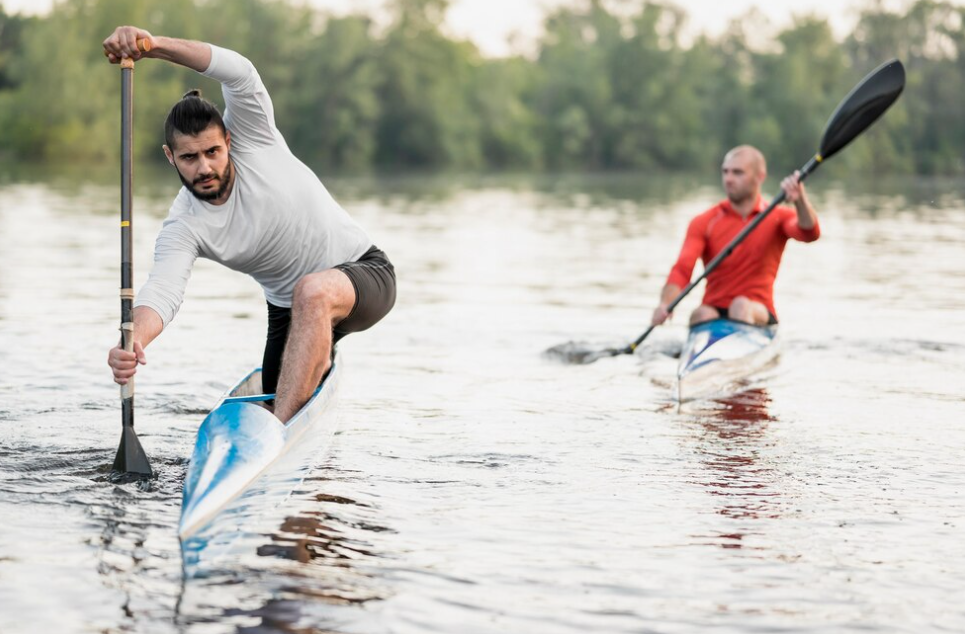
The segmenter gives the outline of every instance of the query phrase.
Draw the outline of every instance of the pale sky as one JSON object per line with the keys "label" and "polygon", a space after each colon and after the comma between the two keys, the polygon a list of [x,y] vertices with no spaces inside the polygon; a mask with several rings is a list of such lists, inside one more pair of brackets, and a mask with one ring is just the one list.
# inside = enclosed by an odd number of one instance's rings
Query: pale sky
{"label": "pale sky", "polygon": [[[547,11],[566,4],[573,4],[574,0],[452,0],[447,18],[447,29],[450,35],[472,39],[485,55],[493,56],[506,55],[518,50],[525,50],[540,36],[542,19]],[[776,30],[789,24],[795,15],[812,14],[829,19],[837,35],[844,35],[855,23],[859,8],[868,5],[867,0],[772,0],[673,0],[674,4],[684,9],[689,17],[689,34],[704,32],[716,35],[733,19],[754,8],[771,21]],[[294,0],[298,3],[306,4],[338,14],[364,11],[375,16],[385,4],[385,0]],[[0,0],[7,12],[43,13],[51,7],[55,0]],[[885,0],[884,5],[892,10],[907,7],[913,0]],[[612,0],[608,4],[615,7],[628,3]],[[956,0],[954,4],[965,4],[965,0]]]}

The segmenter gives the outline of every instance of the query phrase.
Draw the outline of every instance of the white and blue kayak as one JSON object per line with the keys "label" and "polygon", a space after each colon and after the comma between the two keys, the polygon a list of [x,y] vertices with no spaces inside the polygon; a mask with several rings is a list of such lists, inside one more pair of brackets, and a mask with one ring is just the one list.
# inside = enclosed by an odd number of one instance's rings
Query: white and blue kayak
{"label": "white and blue kayak", "polygon": [[[330,440],[336,428],[336,400],[340,366],[340,359],[337,352],[331,371],[309,400],[288,422],[284,424],[263,406],[263,402],[274,398],[273,394],[261,394],[261,368],[254,369],[224,395],[200,426],[183,489],[182,508],[178,531],[183,544],[199,533],[206,530],[216,518],[258,483],[279,476],[273,472],[281,468],[294,469],[287,457]],[[304,472],[280,474],[293,487],[304,477]]]}
{"label": "white and blue kayak", "polygon": [[677,398],[679,402],[720,395],[746,384],[750,378],[772,362],[779,353],[778,325],[758,326],[728,319],[717,319],[692,326],[682,352],[677,375]]}

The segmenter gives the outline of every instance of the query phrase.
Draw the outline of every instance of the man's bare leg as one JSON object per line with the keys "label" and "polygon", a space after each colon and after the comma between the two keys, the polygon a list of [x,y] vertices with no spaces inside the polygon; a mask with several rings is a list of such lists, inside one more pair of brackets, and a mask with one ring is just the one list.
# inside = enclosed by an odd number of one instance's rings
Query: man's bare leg
{"label": "man's bare leg", "polygon": [[763,304],[749,299],[743,296],[738,296],[732,302],[728,310],[728,317],[733,320],[740,321],[762,326],[768,324],[770,316],[768,310]]}
{"label": "man's bare leg", "polygon": [[690,319],[690,326],[720,318],[720,316],[716,308],[702,304],[692,312]]}
{"label": "man's bare leg", "polygon": [[309,398],[331,365],[332,327],[350,314],[355,302],[355,290],[347,275],[337,268],[306,275],[297,284],[294,291],[290,328],[282,360],[275,402],[275,416],[286,423]]}

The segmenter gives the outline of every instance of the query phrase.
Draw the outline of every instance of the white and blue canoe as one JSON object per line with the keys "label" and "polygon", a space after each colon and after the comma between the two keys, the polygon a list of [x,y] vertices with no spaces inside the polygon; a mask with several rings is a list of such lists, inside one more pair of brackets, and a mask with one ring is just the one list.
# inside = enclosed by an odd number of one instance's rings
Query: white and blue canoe
{"label": "white and blue canoe", "polygon": [[273,482],[283,481],[289,486],[286,496],[304,477],[322,443],[329,443],[337,426],[336,410],[337,390],[340,374],[340,355],[336,352],[331,371],[309,400],[288,422],[284,424],[263,406],[263,402],[274,398],[274,394],[262,394],[261,369],[257,368],[248,374],[224,395],[200,426],[183,489],[181,516],[178,531],[183,546],[195,540],[194,549],[201,547],[208,538],[201,540],[198,535],[208,532],[219,515],[226,514],[253,490],[271,488]]}
{"label": "white and blue canoe", "polygon": [[722,395],[745,386],[752,377],[775,360],[779,352],[778,325],[758,326],[728,319],[717,319],[692,326],[682,352],[678,368],[676,397],[679,402]]}

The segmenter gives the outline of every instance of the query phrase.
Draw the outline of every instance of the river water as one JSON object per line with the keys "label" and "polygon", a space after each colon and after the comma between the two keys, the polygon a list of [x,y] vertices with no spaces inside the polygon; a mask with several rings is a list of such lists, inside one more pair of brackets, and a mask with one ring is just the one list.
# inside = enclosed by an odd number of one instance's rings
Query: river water
{"label": "river water", "polygon": [[[573,339],[604,345],[628,342],[643,330],[689,219],[720,197],[713,173],[699,178],[628,175],[613,176],[334,178],[325,183],[395,262],[399,277],[399,303],[384,323],[344,341],[339,434],[255,542],[225,557],[217,574],[184,580],[176,531],[181,487],[197,427],[223,390],[259,361],[265,320],[263,298],[254,282],[208,262],[199,262],[178,320],[150,347],[137,384],[137,430],[158,475],[151,481],[118,484],[107,477],[121,428],[118,395],[105,363],[118,323],[117,191],[112,177],[6,170],[0,182],[0,632],[341,632],[917,632],[965,631],[965,278],[965,183],[892,179],[884,183],[840,183],[818,173],[809,184],[824,230],[817,244],[789,244],[776,288],[784,341],[780,362],[741,393],[679,408],[670,401],[675,352],[685,336],[684,318],[699,297],[687,298],[674,324],[658,329],[638,354],[570,367],[543,358],[543,349]],[[178,183],[167,173],[139,176],[135,209],[136,280],[146,279],[154,237]]]}

